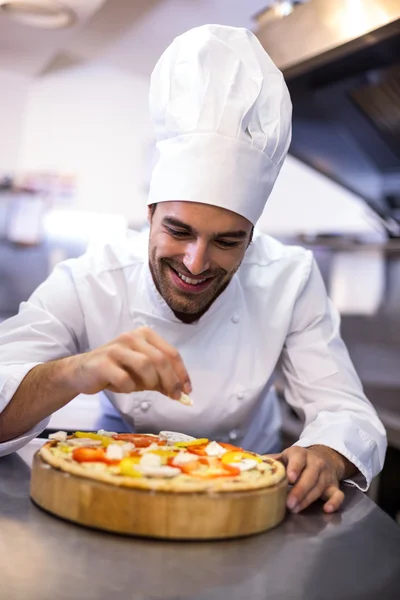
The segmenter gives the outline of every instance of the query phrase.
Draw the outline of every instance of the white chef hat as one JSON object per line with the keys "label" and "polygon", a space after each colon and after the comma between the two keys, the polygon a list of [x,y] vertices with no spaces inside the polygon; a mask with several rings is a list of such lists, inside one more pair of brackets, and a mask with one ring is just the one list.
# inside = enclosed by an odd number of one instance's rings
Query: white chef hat
{"label": "white chef hat", "polygon": [[291,103],[289,94],[281,72],[274,64],[255,36],[247,29],[216,25],[205,25],[191,30],[176,38],[159,59],[152,73],[150,91],[150,111],[157,139],[158,161],[152,174],[148,204],[174,200],[191,201],[219,206],[240,214],[254,224],[260,216],[273,187],[287,153],[291,137]]}

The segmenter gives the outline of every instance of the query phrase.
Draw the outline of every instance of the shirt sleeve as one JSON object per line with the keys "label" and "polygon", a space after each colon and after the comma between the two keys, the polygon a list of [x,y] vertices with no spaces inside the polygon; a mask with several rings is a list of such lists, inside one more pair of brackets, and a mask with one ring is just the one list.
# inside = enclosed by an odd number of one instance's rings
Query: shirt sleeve
{"label": "shirt sleeve", "polygon": [[304,286],[295,304],[290,329],[282,354],[282,369],[285,382],[285,397],[296,413],[304,419],[304,429],[296,445],[307,447],[317,444],[326,445],[342,454],[358,468],[359,473],[348,481],[366,492],[373,477],[377,475],[383,467],[387,443],[385,430],[375,410],[364,394],[362,386],[340,334],[340,317],[327,295],[323,281],[315,261],[309,252],[309,264]]}
{"label": "shirt sleeve", "polygon": [[[84,319],[70,266],[73,261],[66,261],[58,266],[44,283],[40,285],[27,302],[22,303],[18,314],[0,324],[0,413],[4,410],[27,373],[37,365],[84,351],[87,346]],[[0,453],[4,444],[0,444]],[[38,424],[38,434],[41,430]],[[45,427],[47,423],[43,421]]]}

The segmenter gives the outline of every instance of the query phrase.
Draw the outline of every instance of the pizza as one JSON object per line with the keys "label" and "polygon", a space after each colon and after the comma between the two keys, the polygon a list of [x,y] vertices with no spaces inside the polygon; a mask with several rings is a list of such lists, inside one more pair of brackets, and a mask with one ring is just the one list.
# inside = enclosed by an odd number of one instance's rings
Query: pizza
{"label": "pizza", "polygon": [[166,492],[228,492],[254,490],[273,486],[285,480],[285,468],[280,462],[268,457],[264,457],[227,443],[214,441],[204,438],[199,439],[176,432],[162,432],[158,434],[118,433],[99,430],[96,434],[78,431],[71,435],[61,431],[49,436],[49,441],[44,444],[39,452],[43,461],[52,467],[73,475],[103,482],[112,485],[145,490],[154,490]]}

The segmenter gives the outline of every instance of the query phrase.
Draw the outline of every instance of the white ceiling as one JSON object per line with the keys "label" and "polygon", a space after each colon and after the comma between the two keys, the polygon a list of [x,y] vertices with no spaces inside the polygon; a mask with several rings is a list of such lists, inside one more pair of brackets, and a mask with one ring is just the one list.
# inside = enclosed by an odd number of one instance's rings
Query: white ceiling
{"label": "white ceiling", "polygon": [[74,9],[78,16],[78,23],[68,29],[55,31],[36,29],[10,21],[6,16],[0,14],[0,69],[17,72],[32,76],[52,70],[63,68],[69,64],[98,60],[148,77],[158,58],[175,36],[192,27],[211,22],[253,28],[252,16],[270,4],[271,0],[65,0],[65,4]]}
{"label": "white ceiling", "polygon": [[12,21],[5,14],[0,12],[0,70],[15,72],[29,76],[33,76],[40,72],[57,52],[61,50],[69,41],[75,35],[84,27],[90,17],[98,10],[105,0],[65,0],[64,4],[71,7],[78,17],[77,21],[72,27],[58,30],[47,30],[35,28]]}
{"label": "white ceiling", "polygon": [[[87,59],[101,56],[103,61],[148,77],[160,55],[176,36],[193,27],[208,23],[215,23],[252,28],[254,24],[251,18],[272,0],[149,0],[145,3],[138,1],[131,2],[129,9],[125,0],[113,0],[105,5],[87,27],[71,40],[66,49],[73,57],[81,56]],[[119,14],[122,26],[118,32],[114,21],[102,17],[109,9],[115,16]],[[101,30],[104,37],[87,35],[93,27],[93,32]],[[105,36],[111,27],[113,35]],[[140,11],[134,9],[135,5],[142,7]],[[89,41],[96,37],[96,45]],[[119,3],[121,12],[116,11]]]}

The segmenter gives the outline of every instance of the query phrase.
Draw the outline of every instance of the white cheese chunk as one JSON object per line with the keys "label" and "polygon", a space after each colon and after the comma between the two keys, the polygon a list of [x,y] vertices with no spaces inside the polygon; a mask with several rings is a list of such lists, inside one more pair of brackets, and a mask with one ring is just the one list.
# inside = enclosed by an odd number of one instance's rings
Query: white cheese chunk
{"label": "white cheese chunk", "polygon": [[160,467],[162,463],[161,458],[160,456],[153,453],[147,453],[142,455],[140,459],[139,465],[145,467]]}
{"label": "white cheese chunk", "polygon": [[112,444],[112,443],[107,446],[106,451],[106,457],[111,460],[121,460],[124,456],[124,449],[122,445],[118,444]]}
{"label": "white cheese chunk", "polygon": [[116,432],[112,432],[101,429],[97,431],[97,434],[100,435],[111,437],[118,434]]}
{"label": "white cheese chunk", "polygon": [[49,439],[58,441],[63,442],[65,442],[67,439],[67,432],[63,431],[59,431],[49,435]]}
{"label": "white cheese chunk", "polygon": [[227,451],[227,450],[214,441],[212,441],[206,446],[205,451],[208,456],[216,457],[220,457],[224,455]]}
{"label": "white cheese chunk", "polygon": [[181,473],[180,469],[174,467],[166,466],[144,466],[140,464],[139,465],[135,465],[135,469],[144,475],[151,477],[156,477],[169,478],[177,476]]}
{"label": "white cheese chunk", "polygon": [[144,448],[140,448],[140,450],[141,454],[145,454],[159,449],[159,447],[157,443],[153,442],[148,447]]}
{"label": "white cheese chunk", "polygon": [[243,471],[247,471],[253,469],[257,467],[258,463],[256,460],[252,459],[245,458],[240,461],[230,463],[230,466],[234,467],[239,468],[241,472]]}
{"label": "white cheese chunk", "polygon": [[135,450],[135,446],[133,443],[129,442],[126,442],[122,444],[122,447],[124,451],[124,455],[128,454],[134,450]]}
{"label": "white cheese chunk", "polygon": [[178,401],[179,402],[184,405],[187,406],[191,406],[194,404],[193,401],[187,394],[183,393],[182,393]]}
{"label": "white cheese chunk", "polygon": [[197,457],[195,455],[185,452],[181,452],[175,456],[172,461],[174,465],[182,465],[187,464],[194,461]]}
{"label": "white cheese chunk", "polygon": [[174,445],[175,442],[186,442],[195,440],[196,438],[193,437],[182,433],[171,431],[161,431],[159,434],[160,438],[167,441],[167,445]]}

